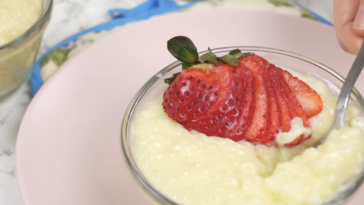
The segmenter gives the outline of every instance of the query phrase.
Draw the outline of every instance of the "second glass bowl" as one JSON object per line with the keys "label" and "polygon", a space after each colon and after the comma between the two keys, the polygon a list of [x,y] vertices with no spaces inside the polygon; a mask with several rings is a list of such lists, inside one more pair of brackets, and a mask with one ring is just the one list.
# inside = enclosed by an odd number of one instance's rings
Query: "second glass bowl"
{"label": "second glass bowl", "polygon": [[39,47],[41,42],[42,36],[49,22],[52,10],[53,0],[39,0],[43,2],[42,6],[42,10],[39,19],[24,33],[12,41],[4,45],[0,46],[0,99],[9,93],[17,88],[29,77],[34,63],[37,57]]}

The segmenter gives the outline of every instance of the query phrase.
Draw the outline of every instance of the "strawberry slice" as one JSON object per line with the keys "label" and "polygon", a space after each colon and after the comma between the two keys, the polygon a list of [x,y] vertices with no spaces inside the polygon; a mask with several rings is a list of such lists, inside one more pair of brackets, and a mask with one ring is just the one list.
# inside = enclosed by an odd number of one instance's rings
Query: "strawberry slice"
{"label": "strawberry slice", "polygon": [[[281,128],[281,123],[280,118],[281,118],[276,94],[275,90],[274,90],[272,81],[269,76],[270,64],[269,62],[259,56],[254,56],[255,59],[261,66],[260,68],[262,72],[263,77],[266,87],[268,106],[268,112],[267,114],[268,118],[267,129],[267,133],[264,134],[264,137],[261,136],[260,142],[266,144],[275,144],[275,137],[278,133]],[[250,58],[253,58],[253,56],[250,56]]]}
{"label": "strawberry slice", "polygon": [[168,116],[181,124],[188,130],[195,130],[204,133],[209,136],[213,136],[228,137],[227,133],[233,129],[237,123],[237,118],[240,114],[238,109],[244,88],[244,82],[242,78],[242,71],[238,69],[233,69],[230,65],[221,63],[216,66],[211,64],[207,64],[190,67],[179,74],[170,86],[165,91],[162,104]]}
{"label": "strawberry slice", "polygon": [[275,136],[279,133],[279,129],[280,131],[282,125],[281,122],[281,113],[279,109],[278,96],[277,98],[278,93],[276,92],[274,88],[274,84],[273,80],[270,75],[271,67],[272,66],[270,63],[266,62],[265,67],[265,72],[264,70],[267,79],[266,83],[268,90],[269,111],[270,115],[269,128],[268,127],[269,133],[269,139],[272,143],[275,139]]}
{"label": "strawberry slice", "polygon": [[252,123],[252,116],[254,112],[254,110],[253,106],[255,106],[254,98],[255,86],[253,73],[242,63],[236,68],[242,72],[242,73],[244,84],[243,94],[241,99],[238,99],[242,102],[238,108],[238,112],[240,112],[240,116],[237,119],[237,123],[234,129],[229,132],[227,137],[235,141],[239,141],[243,140],[246,133],[247,129]]}
{"label": "strawberry slice", "polygon": [[289,105],[289,102],[284,93],[285,93],[284,89],[282,87],[281,83],[281,79],[279,75],[275,69],[275,66],[271,64],[269,68],[269,77],[271,80],[271,84],[275,92],[278,104],[280,115],[280,120],[281,128],[283,132],[288,132],[290,129],[291,119],[292,121],[291,109]]}
{"label": "strawberry slice", "polygon": [[[275,67],[275,70],[278,72],[281,79],[281,84],[284,90],[284,92],[288,98],[291,106],[292,106],[296,113],[297,114],[295,116],[291,116],[293,120],[294,117],[300,117],[303,121],[304,128],[305,127],[310,128],[311,126],[308,120],[308,118],[303,109],[300,103],[293,92],[290,88],[288,83],[289,82],[285,81],[284,75],[287,75],[283,72],[288,72],[281,69],[282,68]],[[290,147],[295,146],[299,144],[303,141],[308,139],[312,136],[311,135],[307,136],[302,135],[298,137],[295,140],[290,143],[289,143],[284,146]]]}
{"label": "strawberry slice", "polygon": [[269,114],[268,95],[268,91],[266,83],[267,79],[264,73],[264,66],[261,58],[256,55],[251,55],[246,57],[242,57],[240,62],[250,69],[252,71],[255,81],[254,80],[255,92],[254,98],[255,104],[255,109],[252,118],[252,124],[248,128],[245,137],[246,140],[251,142],[264,144],[269,142],[268,122],[270,117]]}
{"label": "strawberry slice", "polygon": [[318,114],[322,111],[323,107],[323,103],[321,98],[315,90],[314,90],[308,85],[304,82],[300,80],[296,77],[293,77],[292,74],[287,71],[280,69],[279,70],[280,74],[283,76],[289,87],[295,95],[298,100],[302,106],[303,109],[308,118],[309,118]]}
{"label": "strawberry slice", "polygon": [[188,121],[192,119],[197,115],[206,111],[208,107],[209,107],[215,103],[217,96],[212,94],[215,93],[219,90],[220,84],[215,80],[219,78],[214,70],[214,66],[210,65],[205,65],[198,68],[190,68],[179,74],[170,86],[165,90],[163,97],[163,102],[162,104],[165,111],[169,117],[178,122],[181,123]]}
{"label": "strawberry slice", "polygon": [[214,69],[218,77],[216,80],[219,84],[219,91],[210,94],[217,97],[215,103],[206,110],[206,112],[200,114],[190,121],[183,124],[187,129],[193,129],[204,133],[209,136],[219,136],[225,138],[229,137],[227,134],[233,129],[234,129],[237,123],[237,118],[239,117],[240,113],[238,109],[240,106],[240,100],[243,92],[244,86],[244,81],[242,78],[242,74],[241,70],[232,68],[233,67],[227,64],[220,63],[217,67],[216,65]]}

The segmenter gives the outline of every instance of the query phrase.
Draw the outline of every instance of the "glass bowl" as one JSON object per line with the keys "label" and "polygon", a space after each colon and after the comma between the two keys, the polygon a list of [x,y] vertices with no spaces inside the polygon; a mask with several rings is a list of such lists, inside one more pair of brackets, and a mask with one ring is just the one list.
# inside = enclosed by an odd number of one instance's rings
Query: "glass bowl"
{"label": "glass bowl", "polygon": [[0,99],[6,95],[13,91],[21,85],[29,77],[34,63],[37,57],[38,51],[41,41],[42,36],[47,26],[50,19],[52,8],[53,0],[40,0],[43,2],[41,14],[38,20],[24,33],[12,41],[4,45],[0,46]]}
{"label": "glass bowl", "polygon": [[[146,104],[150,101],[156,100],[168,86],[164,83],[164,79],[171,77],[173,73],[182,71],[181,62],[178,61],[171,64],[160,71],[149,79],[137,93],[129,105],[124,116],[121,133],[122,154],[127,167],[139,190],[154,204],[159,204],[176,205],[177,203],[172,201],[157,190],[147,179],[139,169],[133,157],[133,124],[136,114],[143,110]],[[344,78],[339,74],[326,66],[311,59],[289,52],[275,49],[259,47],[239,47],[228,47],[213,49],[213,51],[218,56],[226,55],[230,51],[234,49],[239,48],[243,53],[248,52],[252,52],[263,57],[271,63],[285,68],[289,68],[302,73],[320,78],[330,84],[330,89],[337,95],[344,82]],[[353,179],[346,183],[347,187],[332,198],[327,200],[323,205],[335,205],[344,204],[355,192],[359,188],[363,181],[363,174],[359,174]],[[364,101],[360,93],[355,88],[353,90],[350,103],[361,109],[362,113],[364,109]],[[207,51],[199,53],[201,54],[206,53]]]}

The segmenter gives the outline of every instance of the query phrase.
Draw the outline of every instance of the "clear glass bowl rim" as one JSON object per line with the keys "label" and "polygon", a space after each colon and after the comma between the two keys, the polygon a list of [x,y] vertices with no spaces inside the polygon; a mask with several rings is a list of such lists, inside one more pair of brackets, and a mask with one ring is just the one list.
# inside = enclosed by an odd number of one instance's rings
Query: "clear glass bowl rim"
{"label": "clear glass bowl rim", "polygon": [[[128,136],[131,119],[139,102],[154,84],[167,73],[181,64],[180,60],[175,62],[162,69],[149,79],[138,91],[129,104],[123,118],[121,132],[121,141],[122,153],[126,166],[132,177],[137,184],[139,189],[149,197],[154,202],[159,204],[174,205],[179,205],[165,196],[152,186],[138,168],[138,167],[132,155],[128,141]],[[311,64],[325,71],[333,76],[342,83],[345,81],[345,78],[335,71],[323,64],[302,55],[291,52],[273,48],[246,46],[230,46],[228,47],[224,47],[211,49],[214,53],[227,52],[232,50],[238,48],[243,52],[262,52],[271,53],[288,56]],[[356,184],[341,194],[339,194],[322,205],[337,205],[347,201],[360,187],[364,180],[364,175],[361,175]],[[356,88],[353,88],[352,93],[362,108],[364,110],[364,100],[362,96]],[[201,55],[208,52],[208,50],[198,53]]]}
{"label": "clear glass bowl rim", "polygon": [[37,20],[35,24],[34,24],[25,32],[21,35],[15,39],[1,46],[0,47],[0,52],[4,51],[10,48],[16,47],[21,44],[25,41],[31,36],[33,32],[44,25],[50,18],[51,12],[52,14],[53,0],[42,0],[46,3],[43,8],[42,13],[38,20]]}

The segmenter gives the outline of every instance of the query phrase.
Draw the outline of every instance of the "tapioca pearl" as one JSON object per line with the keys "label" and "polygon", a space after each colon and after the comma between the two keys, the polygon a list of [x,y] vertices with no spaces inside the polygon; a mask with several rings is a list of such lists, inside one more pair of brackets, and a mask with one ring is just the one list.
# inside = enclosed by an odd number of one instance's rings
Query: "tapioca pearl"
{"label": "tapioca pearl", "polygon": [[177,137],[178,136],[182,136],[182,134],[179,130],[178,132],[176,132]]}
{"label": "tapioca pearl", "polygon": [[230,187],[239,187],[240,183],[240,180],[234,177],[230,176],[225,176],[224,178],[223,176],[223,180],[222,178],[224,184]]}
{"label": "tapioca pearl", "polygon": [[153,156],[144,156],[143,159],[148,163],[145,165],[149,165],[152,160],[153,162]]}
{"label": "tapioca pearl", "polygon": [[173,148],[173,149],[178,150],[180,150],[181,147],[179,145],[175,145]]}
{"label": "tapioca pearl", "polygon": [[[356,135],[360,135],[360,130],[357,128],[341,127],[341,128],[334,130],[329,134],[328,138],[329,142],[333,142],[336,148],[348,146],[348,144],[344,143],[339,143],[341,144],[335,143],[338,141],[345,140],[345,142],[351,142],[346,140],[348,140],[356,136]],[[338,132],[333,132],[336,131]]]}
{"label": "tapioca pearl", "polygon": [[149,140],[146,138],[148,137],[142,136],[140,137],[136,139],[135,138],[135,143],[137,143],[141,145],[142,146],[144,146],[148,144]]}
{"label": "tapioca pearl", "polygon": [[364,118],[362,117],[357,117],[353,118],[351,122],[351,126],[357,128],[364,130]]}
{"label": "tapioca pearl", "polygon": [[351,123],[352,120],[356,117],[360,116],[361,112],[362,111],[358,108],[353,106],[348,106],[347,115],[347,124],[350,126],[352,126]]}
{"label": "tapioca pearl", "polygon": [[301,160],[305,163],[309,163],[316,159],[318,156],[319,158],[320,153],[317,149],[311,148],[309,148],[304,151],[300,157],[300,161]]}
{"label": "tapioca pearl", "polygon": [[313,134],[316,136],[324,136],[328,131],[333,121],[333,116],[326,110],[325,112],[325,110],[321,112],[318,117],[313,117],[309,119],[309,121],[313,130]]}
{"label": "tapioca pearl", "polygon": [[271,172],[276,165],[279,161],[279,157],[280,153],[278,150],[273,147],[269,147],[262,145],[257,145],[255,149],[256,155],[258,160],[265,165],[271,168],[269,171]]}
{"label": "tapioca pearl", "polygon": [[[337,98],[332,96],[332,95],[324,97],[326,100],[324,101],[324,105],[322,113],[323,112],[329,112],[329,113],[332,117],[333,118],[335,114],[335,110],[337,102]],[[321,114],[320,112],[317,116],[320,114]]]}
{"label": "tapioca pearl", "polygon": [[154,170],[150,172],[150,177],[153,179],[157,178],[159,174],[159,172]]}
{"label": "tapioca pearl", "polygon": [[208,146],[208,149],[212,150],[216,150],[217,146],[214,144],[212,144]]}
{"label": "tapioca pearl", "polygon": [[200,148],[201,147],[196,144],[191,144],[189,147],[190,151],[193,152],[194,152],[200,149]]}
{"label": "tapioca pearl", "polygon": [[[319,81],[317,81],[317,80],[313,78],[309,78],[308,82],[307,84],[311,87],[313,87],[318,94],[323,95],[321,94],[326,94],[329,89],[326,83]],[[312,82],[313,81],[315,82]]]}
{"label": "tapioca pearl", "polygon": [[248,176],[252,176],[257,175],[258,171],[257,173],[257,168],[254,163],[246,163],[242,164],[242,165],[240,170],[242,175]]}
{"label": "tapioca pearl", "polygon": [[360,129],[356,128],[342,127],[343,128],[333,130],[328,136],[326,142],[322,145],[318,147],[318,151],[328,153],[331,151],[338,154],[336,155],[339,157],[349,154],[352,154],[357,148],[361,146],[360,143],[363,142],[363,131]]}

